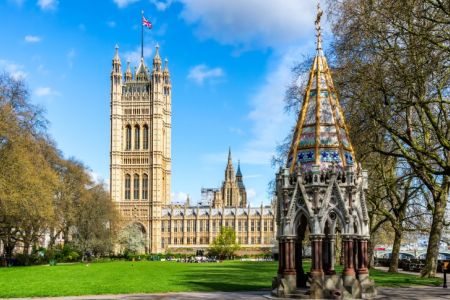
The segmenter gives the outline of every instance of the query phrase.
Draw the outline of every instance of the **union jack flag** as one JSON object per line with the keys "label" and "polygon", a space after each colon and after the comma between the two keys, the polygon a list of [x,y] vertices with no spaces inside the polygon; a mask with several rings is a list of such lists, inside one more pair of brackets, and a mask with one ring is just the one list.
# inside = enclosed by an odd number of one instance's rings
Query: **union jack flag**
{"label": "union jack flag", "polygon": [[142,17],[142,25],[150,29],[152,29],[152,23],[143,16]]}

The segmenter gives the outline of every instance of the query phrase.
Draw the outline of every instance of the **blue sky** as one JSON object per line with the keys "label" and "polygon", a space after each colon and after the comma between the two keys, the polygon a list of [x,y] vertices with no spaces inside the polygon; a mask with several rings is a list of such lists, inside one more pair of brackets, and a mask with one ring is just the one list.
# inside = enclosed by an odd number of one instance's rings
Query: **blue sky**
{"label": "blue sky", "polygon": [[45,107],[51,135],[66,157],[75,157],[87,165],[95,178],[109,179],[109,76],[115,43],[120,46],[119,52],[124,66],[129,59],[136,66],[140,53],[140,12],[144,9],[146,17],[153,23],[153,30],[145,32],[145,54],[148,64],[153,56],[155,43],[159,43],[161,57],[168,57],[173,87],[172,110],[172,192],[174,201],[183,201],[189,193],[193,202],[200,200],[200,187],[218,187],[223,179],[229,145],[236,165],[239,158],[250,202],[254,204],[271,202],[266,186],[276,173],[269,163],[277,144],[282,141],[297,117],[284,113],[283,98],[286,87],[292,80],[291,67],[306,55],[314,53],[314,23],[316,1],[294,0],[275,1],[271,0],[105,0],[98,1],[2,0],[0,4],[0,11],[2,44],[0,48],[0,68],[26,80],[32,101]]}

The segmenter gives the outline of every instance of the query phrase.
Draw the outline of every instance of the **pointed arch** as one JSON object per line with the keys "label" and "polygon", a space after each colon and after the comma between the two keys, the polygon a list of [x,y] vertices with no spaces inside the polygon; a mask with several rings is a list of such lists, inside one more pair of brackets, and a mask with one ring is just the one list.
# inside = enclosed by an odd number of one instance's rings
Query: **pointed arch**
{"label": "pointed arch", "polygon": [[148,176],[145,172],[142,177],[142,200],[148,200],[148,182],[149,184],[148,177]]}
{"label": "pointed arch", "polygon": [[130,200],[131,196],[131,178],[130,174],[126,174],[125,177],[125,200]]}
{"label": "pointed arch", "polygon": [[140,148],[140,127],[139,125],[135,125],[134,130],[134,135],[135,139],[134,140],[134,148],[135,150],[139,150]]}
{"label": "pointed arch", "polygon": [[132,132],[131,125],[127,124],[125,128],[125,141],[126,139],[125,148],[127,150],[131,150],[131,148]]}
{"label": "pointed arch", "polygon": [[139,176],[138,174],[134,174],[133,182],[133,199],[135,200],[139,200],[139,195],[140,187]]}
{"label": "pointed arch", "polygon": [[147,124],[144,124],[143,129],[143,148],[144,150],[148,150],[149,148],[149,128]]}

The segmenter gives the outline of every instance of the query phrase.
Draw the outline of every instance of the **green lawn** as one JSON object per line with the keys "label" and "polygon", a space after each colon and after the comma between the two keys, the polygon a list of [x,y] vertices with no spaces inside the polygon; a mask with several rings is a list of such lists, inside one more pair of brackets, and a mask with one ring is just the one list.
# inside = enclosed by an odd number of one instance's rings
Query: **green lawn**
{"label": "green lawn", "polygon": [[[142,293],[192,291],[230,291],[270,289],[272,277],[276,274],[277,262],[246,262],[232,261],[220,263],[202,264],[194,264],[170,262],[135,262],[117,261],[103,263],[43,266],[0,268],[0,297],[60,296],[67,295]],[[421,279],[416,276],[392,274],[372,270],[371,274],[377,285],[382,286],[437,285],[441,284],[440,279]]]}

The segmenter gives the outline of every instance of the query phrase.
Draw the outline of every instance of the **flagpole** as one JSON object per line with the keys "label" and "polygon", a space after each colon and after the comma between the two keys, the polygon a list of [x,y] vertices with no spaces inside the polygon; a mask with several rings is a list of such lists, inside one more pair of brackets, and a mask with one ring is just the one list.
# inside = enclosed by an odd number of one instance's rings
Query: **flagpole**
{"label": "flagpole", "polygon": [[144,44],[143,29],[144,26],[143,21],[144,12],[142,9],[141,14],[141,59],[145,58],[144,57],[144,51],[143,48],[144,50],[143,42]]}

